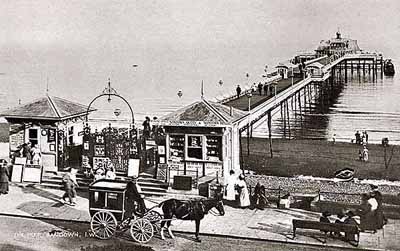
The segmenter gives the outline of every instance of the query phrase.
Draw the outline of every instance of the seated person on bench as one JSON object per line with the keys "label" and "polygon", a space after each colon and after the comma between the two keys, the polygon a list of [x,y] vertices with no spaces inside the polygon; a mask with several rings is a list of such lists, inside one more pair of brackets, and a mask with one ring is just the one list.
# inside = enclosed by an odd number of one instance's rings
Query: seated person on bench
{"label": "seated person on bench", "polygon": [[[346,214],[347,218],[345,219],[344,224],[353,225],[358,226],[359,225],[355,218],[355,216],[353,212],[352,211],[348,211]],[[356,241],[356,234],[352,233],[345,233],[345,239],[350,242],[352,241]]]}
{"label": "seated person on bench", "polygon": [[[324,223],[331,223],[328,217],[332,215],[327,211],[323,211],[325,212],[322,212],[322,216],[320,217],[319,222]],[[328,233],[328,231],[324,231],[320,230],[326,234],[327,233]],[[332,233],[333,232],[329,232],[331,235]]]}
{"label": "seated person on bench", "polygon": [[[346,221],[346,216],[342,213],[338,213],[337,216],[337,220],[334,222],[337,224],[344,224],[345,219]],[[342,237],[342,234],[339,232],[335,232],[334,234],[339,237]]]}

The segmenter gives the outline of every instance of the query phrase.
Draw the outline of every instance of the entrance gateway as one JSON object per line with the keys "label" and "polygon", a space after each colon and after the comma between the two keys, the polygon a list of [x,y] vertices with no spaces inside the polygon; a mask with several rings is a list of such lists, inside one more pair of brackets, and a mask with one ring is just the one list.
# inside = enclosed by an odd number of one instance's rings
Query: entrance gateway
{"label": "entrance gateway", "polygon": [[[82,154],[83,166],[90,164],[94,172],[100,168],[104,170],[112,164],[118,174],[124,176],[128,176],[128,169],[133,162],[129,160],[139,159],[138,142],[138,138],[137,131],[134,125],[134,114],[131,106],[125,98],[118,94],[116,90],[111,87],[110,80],[107,86],[102,93],[95,97],[89,104],[86,115],[86,124],[83,131],[83,149]],[[109,123],[108,127],[102,128],[99,132],[97,129],[93,132],[90,127],[88,121],[88,117],[90,109],[93,103],[101,97],[107,97],[107,101],[110,102],[113,96],[121,100],[128,106],[131,116],[128,128],[114,127]],[[121,112],[117,107],[114,112],[115,116],[119,116]],[[137,172],[139,167],[137,166]]]}

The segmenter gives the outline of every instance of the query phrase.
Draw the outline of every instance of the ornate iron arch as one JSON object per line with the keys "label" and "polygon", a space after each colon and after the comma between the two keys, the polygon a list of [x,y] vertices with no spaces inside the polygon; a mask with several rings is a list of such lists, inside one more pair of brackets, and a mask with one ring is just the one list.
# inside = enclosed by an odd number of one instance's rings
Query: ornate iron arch
{"label": "ornate iron arch", "polygon": [[108,96],[108,100],[110,103],[111,99],[111,96],[117,97],[124,101],[128,106],[130,110],[131,114],[131,124],[134,125],[134,115],[133,110],[130,104],[129,103],[123,96],[119,95],[115,89],[111,87],[110,79],[109,78],[108,85],[103,91],[103,92],[94,98],[92,100],[89,104],[86,111],[86,124],[88,121],[88,117],[91,106],[95,101],[101,97],[106,96]]}

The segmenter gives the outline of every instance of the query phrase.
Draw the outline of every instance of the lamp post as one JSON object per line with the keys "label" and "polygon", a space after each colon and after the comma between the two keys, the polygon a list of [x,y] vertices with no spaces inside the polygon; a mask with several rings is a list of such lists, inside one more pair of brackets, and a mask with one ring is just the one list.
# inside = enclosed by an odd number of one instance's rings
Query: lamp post
{"label": "lamp post", "polygon": [[251,100],[252,94],[251,90],[248,91],[246,95],[247,95],[248,99],[248,118],[247,135],[247,154],[249,157],[250,151],[249,146],[250,130],[250,119],[251,109],[250,111],[251,107]]}

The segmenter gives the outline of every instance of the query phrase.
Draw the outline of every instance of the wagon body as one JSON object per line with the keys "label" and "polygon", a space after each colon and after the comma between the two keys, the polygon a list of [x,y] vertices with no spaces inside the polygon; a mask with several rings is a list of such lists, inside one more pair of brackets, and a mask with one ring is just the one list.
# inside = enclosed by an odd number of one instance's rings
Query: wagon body
{"label": "wagon body", "polygon": [[113,214],[118,221],[123,221],[126,210],[125,200],[126,192],[127,181],[121,180],[107,180],[103,179],[95,181],[89,185],[89,212],[92,217],[97,211],[105,210]]}
{"label": "wagon body", "polygon": [[121,180],[110,180],[102,179],[94,182],[89,185],[89,210],[91,217],[91,229],[97,238],[104,239],[109,239],[118,231],[124,231],[128,228],[130,228],[130,232],[133,239],[138,242],[143,243],[149,242],[155,231],[158,232],[161,227],[161,221],[162,217],[160,213],[150,210],[138,218],[136,214],[129,216],[126,215],[126,193],[127,181]]}

